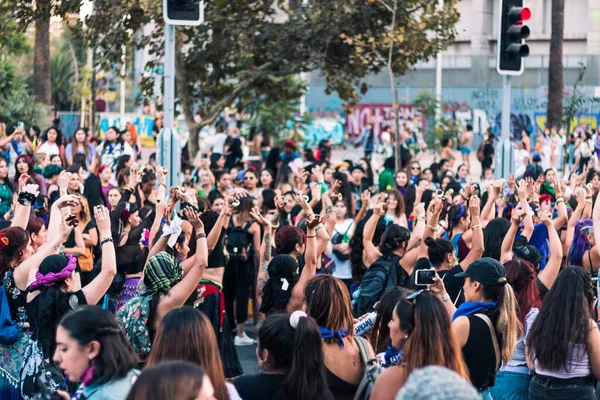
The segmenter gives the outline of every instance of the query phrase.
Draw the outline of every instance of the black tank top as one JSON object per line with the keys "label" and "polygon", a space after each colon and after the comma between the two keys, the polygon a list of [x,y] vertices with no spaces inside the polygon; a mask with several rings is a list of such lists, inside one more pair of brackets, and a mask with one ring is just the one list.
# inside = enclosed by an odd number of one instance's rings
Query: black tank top
{"label": "black tank top", "polygon": [[[468,315],[470,326],[468,339],[462,350],[464,360],[469,371],[471,383],[477,388],[485,389],[493,386],[497,372],[497,366],[495,352],[490,330],[486,322],[478,316],[472,315]],[[501,349],[501,343],[499,340],[499,346]]]}

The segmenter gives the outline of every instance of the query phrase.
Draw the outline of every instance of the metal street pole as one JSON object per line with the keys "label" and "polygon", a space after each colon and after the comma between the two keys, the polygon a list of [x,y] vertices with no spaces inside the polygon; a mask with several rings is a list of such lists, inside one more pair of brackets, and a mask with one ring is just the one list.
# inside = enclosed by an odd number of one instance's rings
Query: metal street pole
{"label": "metal street pole", "polygon": [[122,47],[122,63],[121,67],[120,88],[120,116],[122,120],[124,118],[125,110],[125,104],[126,84],[125,80],[126,78],[125,73],[126,75],[126,47],[124,44]]}
{"label": "metal street pole", "polygon": [[[442,63],[443,59],[441,51],[437,53],[436,60],[436,86],[435,93],[437,102],[436,105],[436,110],[435,117],[436,125],[440,121],[441,115],[442,86]],[[444,5],[444,0],[438,0],[438,10],[442,13]]]}
{"label": "metal street pole", "polygon": [[164,83],[163,110],[164,126],[157,140],[157,160],[158,164],[168,169],[167,180],[167,188],[179,184],[179,179],[181,152],[178,135],[174,128],[175,77],[175,33],[174,26],[165,22],[165,48],[164,71]]}
{"label": "metal street pole", "polygon": [[510,137],[511,94],[511,79],[510,75],[503,75],[503,89],[501,138],[496,147],[495,156],[495,166],[494,171],[496,179],[505,178],[514,171],[514,160],[513,149]]}

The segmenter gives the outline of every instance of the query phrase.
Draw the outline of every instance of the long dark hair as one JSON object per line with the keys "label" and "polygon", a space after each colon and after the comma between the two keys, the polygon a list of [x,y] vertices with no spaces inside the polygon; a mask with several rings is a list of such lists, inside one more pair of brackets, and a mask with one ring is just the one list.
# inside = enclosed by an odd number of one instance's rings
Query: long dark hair
{"label": "long dark hair", "polygon": [[26,230],[19,227],[9,227],[0,231],[0,234],[4,235],[8,239],[8,243],[0,250],[0,279],[2,279],[6,273],[11,267],[11,263],[15,260],[17,265],[21,263],[25,254],[26,248],[30,240],[30,238]]}
{"label": "long dark hair", "polygon": [[189,306],[186,306],[172,310],[162,319],[147,362],[147,368],[169,360],[175,360],[191,362],[205,369],[215,389],[215,397],[219,400],[228,400],[227,388],[218,346],[214,330],[206,315],[197,309]]}
{"label": "long dark hair", "polygon": [[501,248],[502,242],[510,226],[510,222],[503,218],[496,218],[489,222],[487,226],[483,229],[484,241],[484,252],[482,257],[488,257],[493,258],[498,261],[500,261],[501,253]]}
{"label": "long dark hair", "polygon": [[590,329],[589,324],[593,314],[592,310],[594,298],[592,281],[586,271],[580,267],[568,267],[560,272],[552,288],[544,298],[544,304],[530,330],[527,341],[529,357],[536,360],[543,370],[555,371],[567,368],[572,356],[572,344],[579,344],[586,345]]}
{"label": "long dark hair", "polygon": [[283,386],[285,400],[326,399],[328,393],[320,332],[316,322],[311,317],[300,317],[295,330],[290,323],[290,315],[283,313],[274,313],[267,317],[258,333],[258,351],[260,355],[266,349],[269,355],[266,365],[269,371],[284,370],[286,376]]}
{"label": "long dark hair", "polygon": [[429,237],[425,239],[425,243],[427,247],[428,257],[433,266],[438,267],[446,260],[446,256],[456,251],[453,243],[450,240],[441,238],[435,239]]}
{"label": "long dark hair", "polygon": [[506,273],[506,277],[510,285],[513,287],[518,306],[517,311],[517,315],[525,331],[525,318],[532,308],[541,308],[541,301],[537,283],[537,276],[535,268],[530,262],[520,259],[514,259],[504,263]]}
{"label": "long dark hair", "polygon": [[453,235],[453,230],[456,225],[459,224],[462,219],[468,218],[469,214],[468,206],[460,204],[456,204],[451,206],[448,210],[447,214],[448,228],[446,232],[448,233],[448,238],[451,239]]}
{"label": "long dark hair", "polygon": [[380,353],[385,352],[387,348],[391,346],[390,330],[388,324],[392,318],[392,314],[395,310],[396,306],[400,300],[406,298],[412,291],[408,289],[397,286],[389,288],[385,291],[380,300],[379,305],[377,308],[377,317],[373,328],[370,334],[370,341],[376,353]]}
{"label": "long dark hair", "polygon": [[92,360],[94,384],[104,384],[124,377],[137,366],[137,358],[131,345],[125,337],[112,313],[97,306],[86,305],[78,307],[65,315],[58,324],[66,330],[73,339],[83,346],[93,341],[97,341],[101,344],[99,354]]}

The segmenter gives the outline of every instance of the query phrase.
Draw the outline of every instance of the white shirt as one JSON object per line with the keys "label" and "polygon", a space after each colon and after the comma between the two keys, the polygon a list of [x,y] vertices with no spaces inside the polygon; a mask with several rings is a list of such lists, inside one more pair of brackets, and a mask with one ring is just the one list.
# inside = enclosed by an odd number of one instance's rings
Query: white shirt
{"label": "white shirt", "polygon": [[44,142],[42,145],[37,148],[36,153],[44,153],[50,156],[54,155],[58,155],[60,154],[60,150],[59,146],[55,143]]}
{"label": "white shirt", "polygon": [[[351,279],[352,277],[351,263],[350,259],[346,260],[340,260],[333,251],[333,246],[330,240],[327,246],[326,251],[326,255],[331,258],[334,262],[335,266],[332,276],[339,279]],[[341,235],[347,234],[346,235],[349,239],[352,235],[354,230],[354,221],[349,218],[341,222],[336,223],[332,237],[337,233]]]}
{"label": "white shirt", "polygon": [[227,138],[227,134],[225,133],[218,133],[213,137],[212,144],[212,151],[213,153],[217,153],[224,154],[224,148],[225,142]]}
{"label": "white shirt", "polygon": [[529,153],[527,150],[523,149],[517,149],[514,154],[515,164],[515,177],[522,177],[526,170],[526,166],[525,160],[529,157]]}

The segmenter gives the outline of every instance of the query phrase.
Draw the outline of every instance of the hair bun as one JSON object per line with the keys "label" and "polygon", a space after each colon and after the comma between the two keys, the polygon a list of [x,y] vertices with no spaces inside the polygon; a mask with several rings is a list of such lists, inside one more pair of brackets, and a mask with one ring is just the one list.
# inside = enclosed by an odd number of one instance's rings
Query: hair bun
{"label": "hair bun", "polygon": [[309,316],[305,312],[301,310],[297,310],[292,313],[289,318],[289,322],[292,328],[296,329],[298,325],[300,318]]}
{"label": "hair bun", "polygon": [[426,246],[431,247],[435,245],[435,240],[431,237],[426,237],[424,241],[425,245],[428,245]]}

